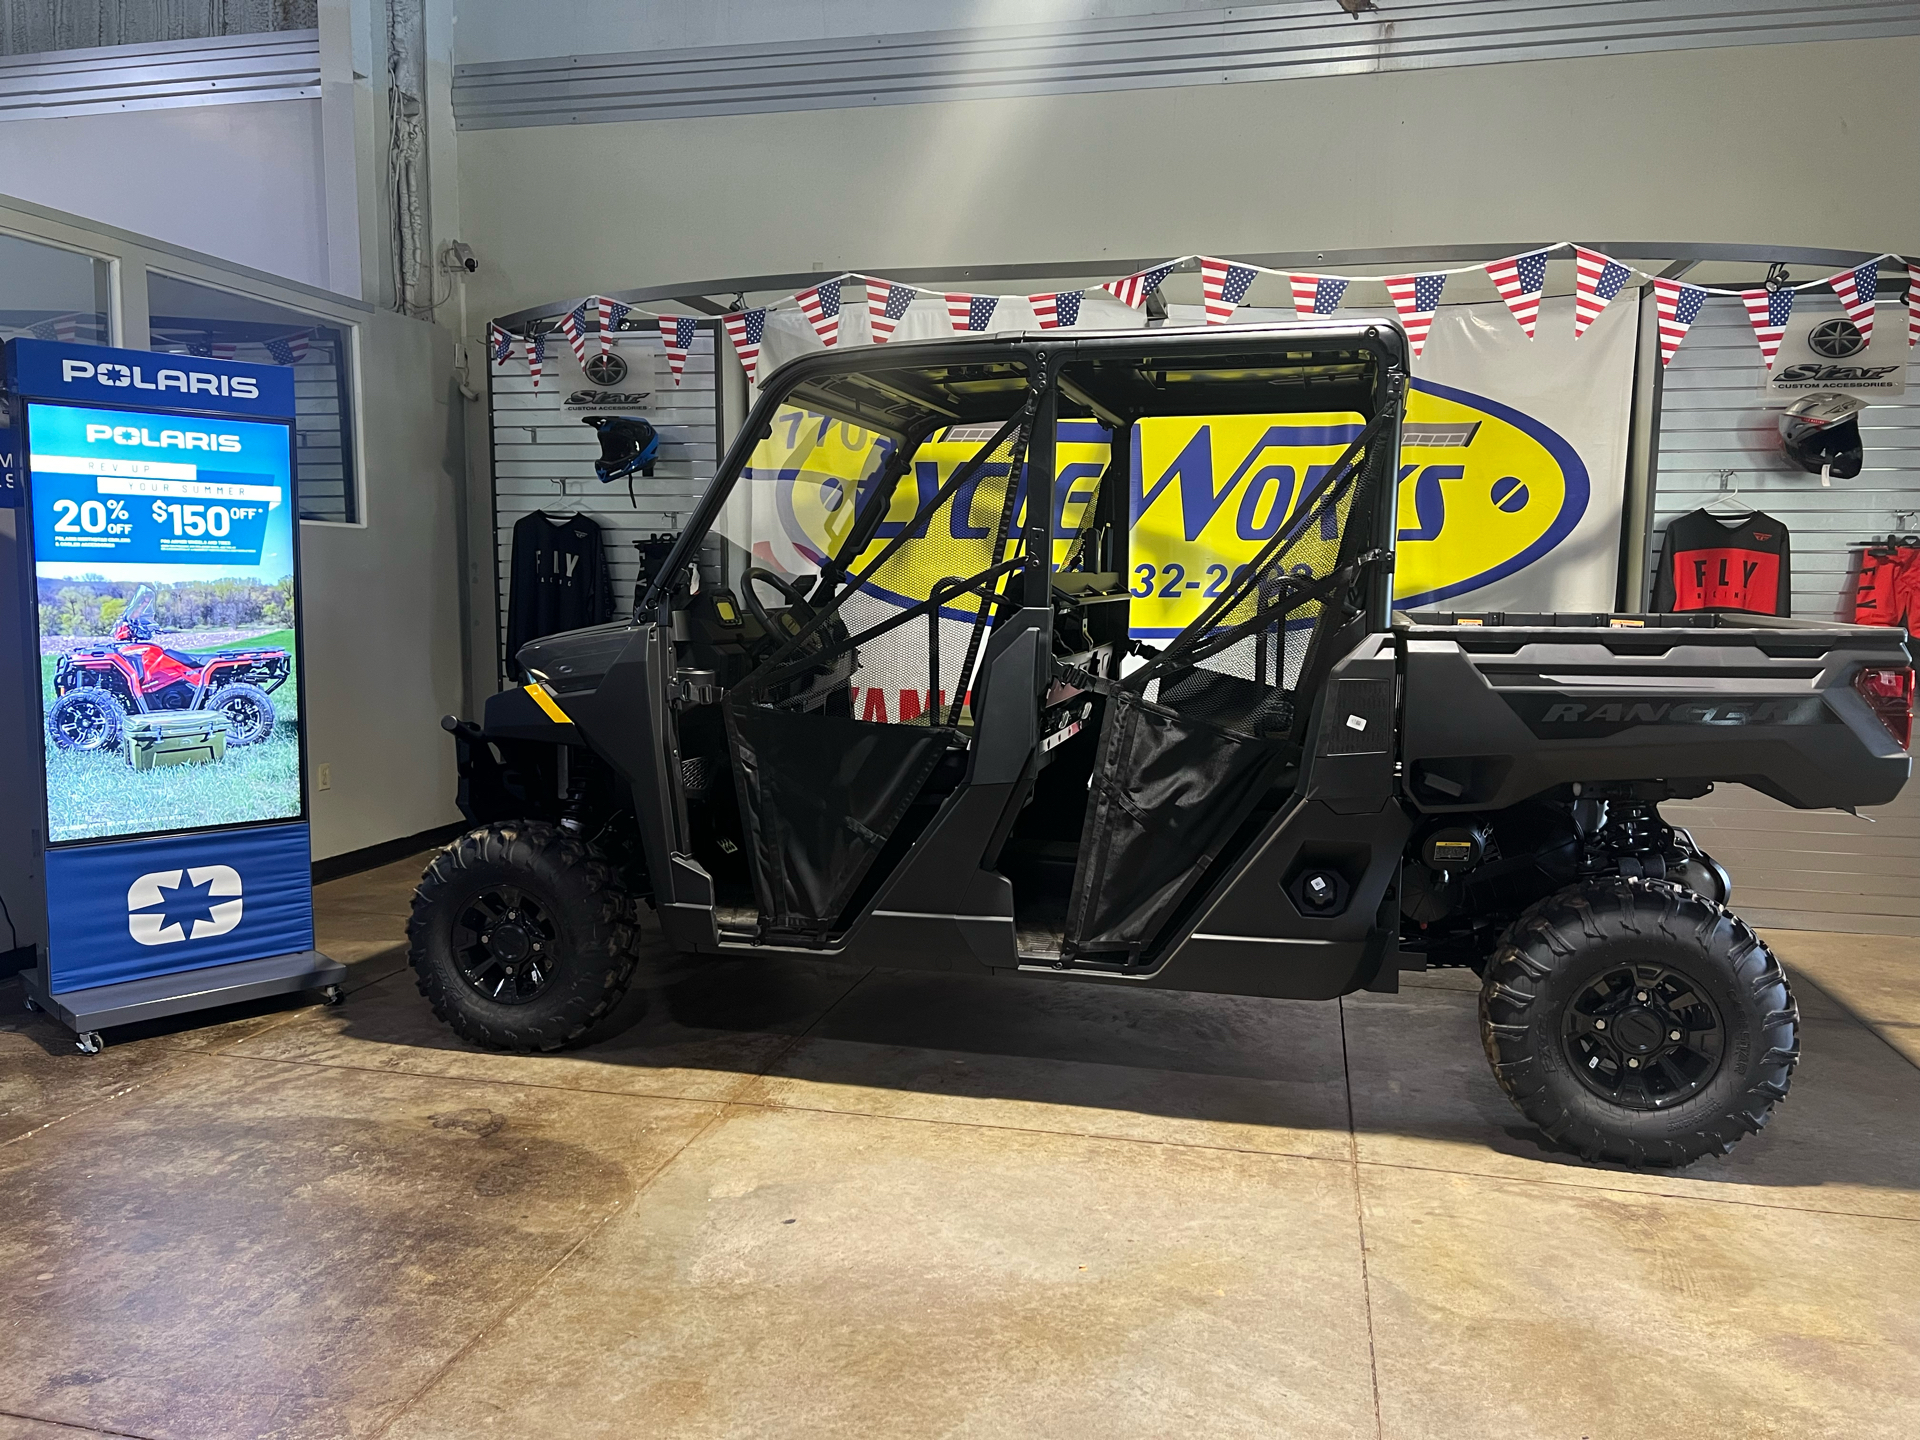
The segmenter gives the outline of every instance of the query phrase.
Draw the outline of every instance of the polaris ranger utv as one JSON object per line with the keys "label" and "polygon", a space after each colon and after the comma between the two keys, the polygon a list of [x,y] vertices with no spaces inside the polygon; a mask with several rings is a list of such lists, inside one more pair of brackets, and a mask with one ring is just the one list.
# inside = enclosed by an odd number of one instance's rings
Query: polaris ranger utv
{"label": "polaris ranger utv", "polygon": [[[432,861],[413,900],[410,959],[437,1014],[470,1041],[508,1049],[553,1049],[580,1040],[628,987],[641,904],[679,950],[1283,997],[1395,989],[1400,970],[1467,964],[1483,976],[1481,1030],[1499,1085],[1551,1141],[1591,1159],[1669,1166],[1727,1150],[1784,1096],[1797,1058],[1798,1012],[1775,956],[1731,910],[1726,872],[1659,813],[1660,802],[1737,780],[1800,808],[1886,803],[1907,779],[1913,672],[1901,632],[1740,616],[1395,616],[1392,605],[1400,426],[1409,383],[1404,333],[1385,322],[1027,335],[822,352],[775,372],[633,620],[534,641],[515,658],[535,682],[490,698],[482,724],[455,721],[462,810],[475,828]],[[1241,503],[1257,544],[1244,564],[1139,565],[1149,495],[1173,484],[1202,510]],[[1168,440],[1235,425],[1325,446],[1325,465],[1243,465],[1224,490],[1189,440],[1170,462]]]}

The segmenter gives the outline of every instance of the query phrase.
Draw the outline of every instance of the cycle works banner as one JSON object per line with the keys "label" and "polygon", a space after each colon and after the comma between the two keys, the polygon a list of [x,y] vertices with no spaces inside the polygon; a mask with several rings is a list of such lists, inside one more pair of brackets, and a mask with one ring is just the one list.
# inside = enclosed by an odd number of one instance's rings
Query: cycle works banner
{"label": "cycle works banner", "polygon": [[[1637,320],[1636,306],[1610,306],[1579,341],[1572,339],[1573,301],[1567,296],[1543,302],[1536,339],[1529,340],[1502,303],[1442,307],[1414,373],[1399,466],[1396,608],[1535,611],[1612,609],[1615,595]],[[1149,418],[1138,426],[1132,477],[1132,633],[1145,639],[1177,634],[1285,522],[1361,427],[1358,413]]]}

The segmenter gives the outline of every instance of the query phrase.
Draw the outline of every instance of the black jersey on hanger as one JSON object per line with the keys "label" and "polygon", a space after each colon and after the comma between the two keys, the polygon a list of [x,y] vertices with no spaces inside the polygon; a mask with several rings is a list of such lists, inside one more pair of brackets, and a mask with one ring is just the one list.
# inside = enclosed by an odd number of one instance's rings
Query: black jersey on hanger
{"label": "black jersey on hanger", "polygon": [[1658,612],[1731,611],[1782,616],[1790,616],[1790,547],[1787,527],[1774,518],[1757,511],[1736,519],[1722,519],[1705,510],[1697,510],[1673,520],[1666,529],[1657,575],[1653,609]]}
{"label": "black jersey on hanger", "polygon": [[522,645],[533,639],[606,621],[612,617],[612,593],[600,526],[585,515],[557,519],[537,510],[519,520],[513,529],[506,649],[510,672],[518,673],[512,659]]}

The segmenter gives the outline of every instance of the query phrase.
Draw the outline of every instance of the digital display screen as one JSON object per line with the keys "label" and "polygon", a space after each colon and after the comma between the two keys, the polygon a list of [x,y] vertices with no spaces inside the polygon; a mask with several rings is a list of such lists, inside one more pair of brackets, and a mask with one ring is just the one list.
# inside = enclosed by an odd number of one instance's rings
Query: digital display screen
{"label": "digital display screen", "polygon": [[288,424],[30,402],[25,406],[46,765],[49,844],[126,837],[298,818],[303,812],[295,619],[295,505]]}
{"label": "digital display screen", "polygon": [[740,619],[739,614],[730,599],[723,596],[717,596],[714,600],[714,609],[717,617],[722,624],[730,627],[739,624]]}

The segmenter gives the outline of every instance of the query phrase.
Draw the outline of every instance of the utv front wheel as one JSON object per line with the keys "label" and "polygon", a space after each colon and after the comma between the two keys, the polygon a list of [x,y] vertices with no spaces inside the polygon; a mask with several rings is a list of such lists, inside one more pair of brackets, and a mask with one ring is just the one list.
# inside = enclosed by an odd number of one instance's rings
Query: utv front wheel
{"label": "utv front wheel", "polygon": [[70,691],[56,699],[46,713],[46,729],[57,748],[86,751],[111,751],[120,748],[128,713],[116,696],[103,688],[90,686]]}
{"label": "utv front wheel", "polygon": [[607,862],[586,845],[546,823],[499,823],[470,832],[435,856],[415,891],[408,929],[410,956],[418,985],[437,1016],[464,1039],[490,1048],[527,1052],[556,1050],[578,1042],[623,997],[635,968],[634,903]]}
{"label": "utv front wheel", "polygon": [[1631,1165],[1682,1166],[1706,1154],[1726,1154],[1743,1135],[1760,1130],[1787,1090],[1797,1058],[1798,1011],[1779,963],[1749,927],[1725,908],[1677,886],[1622,880],[1576,886],[1540,902],[1513,923],[1488,963],[1480,1003],[1482,1037],[1497,1080],[1515,1105],[1557,1145],[1587,1158]]}

